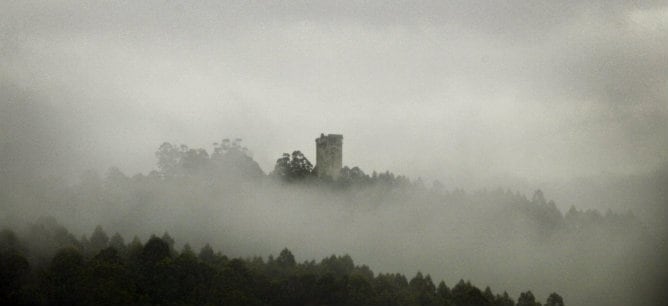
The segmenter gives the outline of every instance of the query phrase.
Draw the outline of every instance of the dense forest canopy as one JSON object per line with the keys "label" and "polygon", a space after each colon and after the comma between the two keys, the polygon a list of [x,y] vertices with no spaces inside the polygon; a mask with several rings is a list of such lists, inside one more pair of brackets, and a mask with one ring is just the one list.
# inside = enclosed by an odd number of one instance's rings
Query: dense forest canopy
{"label": "dense forest canopy", "polygon": [[[329,256],[317,262],[313,260],[299,263],[288,249],[284,249],[275,257],[229,258],[206,244],[196,253],[187,242],[180,251],[175,249],[174,239],[166,232],[161,238],[153,235],[144,244],[136,236],[128,244],[118,232],[110,238],[99,225],[90,236],[77,239],[53,219],[44,219],[33,225],[27,241],[20,241],[14,232],[7,230],[0,231],[0,271],[2,278],[0,289],[0,300],[3,304],[22,305],[295,305],[483,305],[515,306],[514,299],[506,292],[495,295],[489,286],[482,291],[468,281],[461,280],[450,287],[443,281],[435,283],[429,274],[418,272],[410,279],[401,274],[376,274],[364,265],[356,265],[350,256]],[[540,305],[531,291],[521,292],[516,305]],[[564,305],[563,298],[556,292],[547,297],[546,305],[553,306]]]}
{"label": "dense forest canopy", "polygon": [[[274,169],[266,175],[238,139],[216,142],[213,152],[164,142],[156,152],[157,168],[147,174],[128,176],[113,166],[103,176],[91,170],[82,174],[79,183],[70,184],[57,177],[33,177],[20,184],[0,186],[2,238],[3,274],[8,272],[2,298],[26,302],[85,303],[109,296],[109,301],[159,304],[168,302],[176,304],[236,303],[247,304],[341,304],[388,305],[390,300],[402,305],[535,305],[544,297],[545,305],[586,305],[654,304],[660,297],[661,284],[666,275],[660,263],[666,249],[660,247],[662,240],[631,212],[584,210],[573,207],[564,212],[539,189],[530,196],[502,188],[472,191],[450,188],[436,181],[429,184],[387,171],[366,173],[359,167],[344,167],[338,180],[314,175],[312,163],[298,150],[278,156]],[[160,239],[151,235],[157,231],[166,231]],[[489,287],[509,293],[493,293]],[[78,290],[71,293],[59,285]],[[488,287],[484,291],[470,283]],[[269,255],[283,249],[276,258]]]}

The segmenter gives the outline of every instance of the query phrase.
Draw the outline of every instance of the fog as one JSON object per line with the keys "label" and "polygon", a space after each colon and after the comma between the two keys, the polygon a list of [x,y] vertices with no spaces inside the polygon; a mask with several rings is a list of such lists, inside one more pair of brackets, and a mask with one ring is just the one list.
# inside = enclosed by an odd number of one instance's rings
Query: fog
{"label": "fog", "polygon": [[[137,175],[132,178],[110,169],[103,178],[90,171],[82,175],[81,182],[69,186],[61,180],[42,180],[3,191],[2,224],[16,230],[37,258],[32,259],[35,264],[54,255],[60,234],[54,222],[60,223],[83,241],[90,236],[94,227],[100,224],[109,234],[119,232],[129,242],[134,235],[145,241],[152,234],[169,233],[177,242],[177,250],[187,243],[199,250],[206,242],[231,257],[269,256],[286,247],[295,253],[298,261],[318,260],[333,254],[349,254],[360,264],[365,264],[378,273],[398,272],[410,276],[421,271],[452,286],[461,279],[508,292],[515,297],[525,290],[531,290],[542,300],[552,292],[560,292],[570,305],[603,305],[656,304],[664,298],[663,285],[666,280],[664,234],[646,228],[644,221],[626,213],[573,210],[561,212],[539,192],[528,200],[526,195],[502,189],[470,192],[425,187],[417,182],[411,183],[382,176],[370,182],[353,180],[348,187],[315,181],[285,182],[272,176],[249,178],[241,172],[228,169],[218,178],[198,175],[158,177]],[[662,204],[651,197],[665,198],[665,193],[645,193],[646,200],[655,205]],[[665,213],[665,207],[652,207],[655,212]],[[665,172],[659,179],[664,185],[668,176]],[[631,189],[627,192],[636,195],[645,191]],[[44,219],[45,214],[56,219]]]}
{"label": "fog", "polygon": [[[279,152],[299,148],[312,157],[312,138],[324,130],[357,137],[346,137],[345,162],[371,169],[391,169],[401,173],[456,182],[494,176],[565,178],[604,173],[632,173],[652,170],[667,160],[666,45],[666,3],[586,2],[576,1],[551,4],[405,3],[284,3],[200,1],[196,4],[173,2],[89,4],[85,2],[22,2],[2,3],[2,83],[38,101],[40,109],[51,105],[49,116],[74,126],[57,136],[75,136],[79,168],[117,166],[127,172],[145,171],[153,167],[152,152],[163,140],[208,147],[211,140],[226,136],[243,137],[263,169],[270,170]],[[406,148],[421,155],[407,154]]]}
{"label": "fog", "polygon": [[[52,216],[77,236],[90,233],[97,224],[128,239],[167,231],[179,242],[199,247],[207,242],[231,256],[266,256],[288,246],[300,260],[318,259],[333,254],[347,254],[378,272],[427,273],[452,285],[461,278],[514,294],[530,288],[542,299],[555,290],[573,305],[627,305],[643,294],[650,302],[659,296],[657,284],[666,280],[666,267],[658,260],[665,252],[668,215],[668,4],[662,1],[576,1],[516,3],[450,2],[357,2],[171,1],[92,3],[81,1],[5,1],[0,4],[0,181],[3,185],[1,221],[11,228],[24,228],[44,216]],[[343,165],[407,176],[413,183],[406,193],[364,187],[332,191],[326,187],[227,177],[211,186],[198,181],[156,183],[146,178],[157,167],[155,152],[164,141],[212,151],[214,141],[239,137],[263,172],[269,175],[281,153],[300,150],[315,164],[315,138],[322,133],[343,134]],[[548,229],[512,208],[539,188],[563,215],[572,207],[634,216],[632,230],[622,233],[595,225],[583,233]],[[114,189],[106,175],[112,166],[127,174],[127,185]],[[434,180],[444,184],[441,192],[429,188]],[[505,228],[496,218],[513,220]]]}

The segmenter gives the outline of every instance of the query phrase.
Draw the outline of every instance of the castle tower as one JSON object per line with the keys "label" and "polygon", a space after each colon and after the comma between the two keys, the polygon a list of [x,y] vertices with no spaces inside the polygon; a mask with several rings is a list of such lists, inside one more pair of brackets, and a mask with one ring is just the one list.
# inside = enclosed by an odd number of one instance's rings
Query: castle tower
{"label": "castle tower", "polygon": [[343,136],[339,134],[330,134],[326,135],[322,134],[320,137],[315,139],[316,143],[316,170],[319,177],[328,176],[332,178],[338,178],[342,165],[342,142]]}

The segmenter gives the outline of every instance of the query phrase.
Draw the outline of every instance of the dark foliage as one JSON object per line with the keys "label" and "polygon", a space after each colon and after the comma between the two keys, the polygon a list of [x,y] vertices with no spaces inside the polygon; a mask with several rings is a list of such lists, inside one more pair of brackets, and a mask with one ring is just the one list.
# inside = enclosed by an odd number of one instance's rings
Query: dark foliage
{"label": "dark foliage", "polygon": [[[167,235],[163,239],[153,236],[143,245],[136,238],[126,247],[121,236],[115,233],[112,245],[99,250],[93,257],[84,256],[81,248],[70,247],[62,248],[49,260],[45,270],[31,269],[24,255],[18,252],[20,243],[11,230],[3,230],[0,257],[0,300],[3,304],[22,305],[264,305],[454,305],[458,306],[481,305],[513,305],[507,294],[494,296],[488,288],[483,292],[469,282],[460,281],[451,291],[442,280],[437,287],[429,276],[418,272],[410,281],[400,274],[374,274],[367,266],[357,266],[349,255],[325,257],[318,263],[310,260],[300,264],[286,247],[276,258],[270,257],[266,262],[262,258],[242,259],[238,258],[230,259],[214,252],[209,245],[204,246],[197,257],[187,243],[180,253],[173,251],[173,239]],[[518,305],[538,305],[529,290],[520,296]],[[548,299],[547,305],[563,305],[563,299],[554,292]],[[92,236],[98,242],[106,241],[106,233],[98,226]]]}

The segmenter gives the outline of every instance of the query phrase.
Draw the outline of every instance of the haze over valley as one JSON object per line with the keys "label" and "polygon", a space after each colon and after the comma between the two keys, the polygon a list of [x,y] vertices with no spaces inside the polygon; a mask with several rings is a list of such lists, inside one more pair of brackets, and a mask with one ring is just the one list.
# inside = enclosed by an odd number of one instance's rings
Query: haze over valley
{"label": "haze over valley", "polygon": [[[4,1],[0,6],[0,254],[7,281],[0,290],[0,300],[33,304],[96,304],[101,296],[115,296],[114,303],[156,304],[387,305],[533,305],[532,298],[546,305],[609,305],[664,305],[666,298],[668,239],[668,20],[668,5],[660,1],[562,1],[557,3],[366,2],[167,1],[90,3],[82,1]],[[189,279],[191,268],[198,271],[198,281],[163,284],[160,279]],[[114,286],[86,287],[104,279]],[[72,280],[74,292],[57,287]]]}

